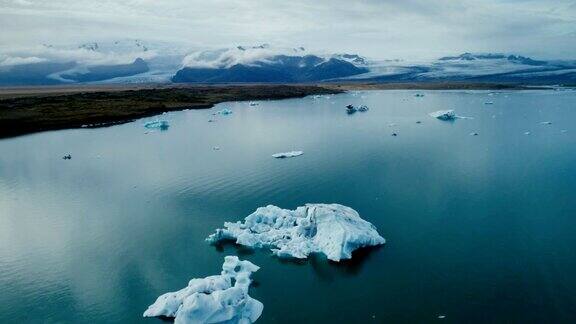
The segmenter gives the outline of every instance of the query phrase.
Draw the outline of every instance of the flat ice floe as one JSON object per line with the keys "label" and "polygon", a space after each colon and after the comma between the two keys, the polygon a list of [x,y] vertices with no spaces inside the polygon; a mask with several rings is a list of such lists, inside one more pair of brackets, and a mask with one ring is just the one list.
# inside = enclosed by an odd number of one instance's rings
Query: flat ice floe
{"label": "flat ice floe", "polygon": [[287,152],[277,153],[273,154],[272,157],[277,158],[287,158],[296,157],[301,155],[305,152],[301,151],[289,151],[291,152]]}
{"label": "flat ice floe", "polygon": [[178,291],[164,294],[159,297],[154,304],[150,305],[143,315],[145,317],[155,317],[160,316],[175,317],[175,324],[196,323],[253,323],[259,318],[263,310],[263,304],[249,296],[248,292],[251,281],[250,277],[252,273],[258,271],[259,267],[248,261],[242,261],[236,256],[225,256],[221,274],[199,279],[192,279],[186,287]]}
{"label": "flat ice floe", "polygon": [[361,218],[357,212],[352,208],[337,204],[307,204],[294,210],[282,209],[272,205],[258,208],[255,212],[245,218],[244,223],[238,222],[226,222],[223,229],[219,229],[207,238],[207,242],[214,243],[224,240],[232,240],[241,245],[254,248],[270,248],[274,254],[281,257],[307,258],[310,253],[324,253],[329,260],[338,261],[345,259],[350,259],[354,250],[363,247],[380,245],[385,243],[385,239],[379,235],[375,226]]}

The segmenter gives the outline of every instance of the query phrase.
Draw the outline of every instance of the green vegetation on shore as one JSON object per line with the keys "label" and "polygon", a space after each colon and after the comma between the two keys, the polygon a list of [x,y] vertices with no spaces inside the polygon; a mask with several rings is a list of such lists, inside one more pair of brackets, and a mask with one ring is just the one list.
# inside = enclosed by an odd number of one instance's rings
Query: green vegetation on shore
{"label": "green vegetation on shore", "polygon": [[8,137],[49,130],[85,127],[97,127],[129,122],[139,118],[156,115],[168,111],[187,109],[207,109],[220,102],[293,98],[313,95],[337,93],[342,91],[311,85],[247,85],[245,86],[203,86],[113,91],[88,92],[67,94],[45,95],[41,94],[0,99],[0,138]]}

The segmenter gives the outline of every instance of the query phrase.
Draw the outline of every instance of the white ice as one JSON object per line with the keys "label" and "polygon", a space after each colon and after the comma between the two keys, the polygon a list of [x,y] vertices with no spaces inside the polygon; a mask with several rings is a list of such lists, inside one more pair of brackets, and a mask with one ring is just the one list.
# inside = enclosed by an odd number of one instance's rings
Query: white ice
{"label": "white ice", "polygon": [[154,304],[150,305],[143,315],[145,317],[155,317],[160,316],[175,317],[175,324],[200,323],[253,323],[259,318],[263,310],[263,304],[249,296],[248,292],[251,281],[250,276],[260,268],[248,261],[242,261],[236,256],[226,256],[222,268],[221,274],[199,279],[192,279],[186,287],[178,291],[164,294],[159,297]]}
{"label": "white ice", "polygon": [[282,209],[272,205],[259,208],[253,213],[245,218],[244,223],[238,222],[226,222],[223,229],[219,229],[207,238],[208,242],[214,243],[224,240],[234,240],[238,244],[255,248],[270,248],[275,255],[282,257],[307,258],[310,253],[324,253],[329,260],[338,261],[345,259],[350,259],[354,250],[363,247],[380,245],[385,243],[385,239],[379,235],[375,226],[361,218],[357,212],[352,208],[337,204],[307,204],[294,210]]}
{"label": "white ice", "polygon": [[289,151],[291,152],[287,152],[277,153],[273,154],[272,157],[277,158],[287,158],[296,157],[304,154],[304,152],[302,151]]}
{"label": "white ice", "polygon": [[165,130],[169,128],[169,124],[168,121],[164,120],[153,120],[155,121],[150,121],[145,123],[144,126],[145,128],[152,129],[157,128],[163,130]]}
{"label": "white ice", "polygon": [[442,110],[438,111],[430,113],[430,116],[442,120],[453,120],[457,118],[456,114],[455,114],[454,110]]}
{"label": "white ice", "polygon": [[218,110],[218,114],[223,115],[229,115],[233,113],[232,110],[228,109],[229,108],[225,108],[223,109],[219,111]]}

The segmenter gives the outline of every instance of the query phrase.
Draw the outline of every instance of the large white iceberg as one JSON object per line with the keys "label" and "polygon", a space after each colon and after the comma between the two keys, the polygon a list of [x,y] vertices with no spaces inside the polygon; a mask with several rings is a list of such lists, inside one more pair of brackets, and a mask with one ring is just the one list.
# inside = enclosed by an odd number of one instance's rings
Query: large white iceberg
{"label": "large white iceberg", "polygon": [[263,310],[263,304],[249,296],[248,292],[251,281],[250,277],[252,273],[257,271],[259,267],[248,261],[242,261],[236,256],[226,256],[222,268],[221,274],[199,279],[192,279],[187,287],[175,292],[171,292],[161,295],[154,304],[150,305],[143,315],[145,317],[155,317],[160,316],[175,317],[175,324],[194,323],[253,323],[259,318]]}
{"label": "large white iceberg", "polygon": [[214,243],[224,240],[234,240],[238,244],[255,248],[270,248],[275,255],[282,257],[307,258],[310,253],[324,253],[329,260],[338,261],[351,258],[354,250],[363,247],[380,245],[385,243],[385,239],[379,235],[374,225],[362,219],[354,209],[338,204],[307,204],[294,210],[282,209],[272,205],[259,208],[253,213],[245,218],[244,223],[238,222],[226,222],[223,229],[219,229],[207,238],[208,242]]}
{"label": "large white iceberg", "polygon": [[287,152],[277,153],[273,154],[272,157],[277,158],[287,158],[296,157],[304,154],[304,152],[302,151],[289,151],[291,152]]}

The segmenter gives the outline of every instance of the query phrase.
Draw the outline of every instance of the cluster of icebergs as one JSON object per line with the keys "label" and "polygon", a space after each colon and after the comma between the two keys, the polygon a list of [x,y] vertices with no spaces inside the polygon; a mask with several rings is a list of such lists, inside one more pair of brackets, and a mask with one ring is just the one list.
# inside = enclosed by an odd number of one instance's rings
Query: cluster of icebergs
{"label": "cluster of icebergs", "polygon": [[[218,229],[205,240],[213,244],[231,239],[238,244],[251,248],[268,248],[275,255],[282,258],[306,258],[312,253],[324,254],[328,260],[337,261],[352,258],[352,253],[359,248],[384,244],[385,240],[378,232],[375,226],[361,218],[359,214],[352,208],[337,204],[307,204],[294,210],[284,209],[271,205],[259,208],[240,222],[225,222],[223,228]],[[251,275],[260,268],[247,260],[242,261],[236,256],[225,256],[221,274],[190,280],[186,287],[177,291],[163,294],[144,312],[143,317],[173,317],[176,324],[191,323],[252,323],[259,319],[263,311],[264,305],[249,295],[249,288],[252,282]],[[290,151],[272,154],[272,157],[280,159],[301,156],[304,151]],[[156,120],[143,124],[147,128],[168,129],[168,121]],[[233,113],[230,109],[225,108],[212,115],[228,115]],[[368,111],[368,106],[353,107],[354,111]],[[250,107],[258,104],[250,101]]]}
{"label": "cluster of icebergs", "polygon": [[[354,209],[338,204],[307,204],[292,210],[284,209],[271,205],[259,208],[242,222],[231,223],[226,221],[223,229],[218,229],[205,240],[211,243],[216,243],[225,240],[234,240],[238,244],[253,248],[270,248],[274,254],[280,257],[299,258],[306,258],[312,253],[323,253],[329,260],[336,261],[351,258],[353,251],[359,248],[384,244],[386,240],[379,235],[375,226],[361,218]],[[241,261],[237,256],[226,256],[221,274],[199,279],[192,279],[184,289],[163,294],[144,312],[143,317],[174,317],[175,324],[194,323],[254,323],[261,315],[265,305],[249,296],[250,276],[260,268],[248,261]]]}
{"label": "cluster of icebergs", "polygon": [[[233,111],[231,109],[227,108],[224,108],[220,110],[212,113],[213,116],[220,115],[229,115],[233,114]],[[217,120],[213,119],[209,119],[208,122],[214,122]]]}
{"label": "cluster of icebergs", "polygon": [[[285,209],[272,205],[258,208],[242,221],[232,222],[225,222],[223,228],[218,229],[205,240],[213,245],[223,241],[232,241],[237,244],[250,248],[270,249],[273,255],[282,258],[307,258],[312,254],[323,254],[328,259],[336,262],[352,258],[354,251],[360,248],[382,245],[386,242],[373,224],[361,218],[357,211],[349,207],[338,204],[306,204],[293,210]],[[249,296],[249,288],[252,282],[251,275],[260,268],[249,261],[242,261],[236,256],[225,256],[221,274],[198,279],[192,279],[184,289],[163,294],[144,312],[143,317],[173,317],[176,324],[191,323],[253,323],[261,316],[264,306],[261,302]],[[445,121],[454,120],[458,118],[470,118],[456,115],[455,110],[442,110],[430,113],[430,116]],[[274,158],[288,158],[301,156],[304,151],[291,151],[273,154]],[[156,120],[145,124],[145,128],[168,128],[167,121]],[[367,111],[367,106],[356,107],[347,105],[348,112]],[[229,109],[223,109],[213,114],[228,115],[233,112]],[[415,97],[423,97],[425,94],[416,93]],[[476,137],[478,132],[473,132],[469,134]],[[258,104],[250,101],[250,107]],[[542,122],[544,126],[552,122]],[[487,106],[494,102],[485,102]],[[437,317],[444,318],[444,314]]]}

